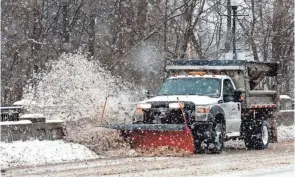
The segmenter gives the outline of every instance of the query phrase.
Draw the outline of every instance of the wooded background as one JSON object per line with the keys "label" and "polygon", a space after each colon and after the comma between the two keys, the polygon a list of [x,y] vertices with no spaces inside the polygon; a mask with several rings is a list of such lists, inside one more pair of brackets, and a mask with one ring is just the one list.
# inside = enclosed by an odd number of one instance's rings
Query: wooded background
{"label": "wooded background", "polygon": [[[1,0],[1,23],[1,105],[8,105],[22,98],[23,88],[34,73],[43,72],[50,69],[47,62],[55,60],[64,52],[87,52],[89,60],[99,61],[106,68],[123,79],[136,85],[140,85],[152,90],[156,89],[161,81],[163,74],[163,67],[167,58],[171,59],[195,57],[201,59],[212,59],[219,58],[225,53],[231,51],[231,13],[230,0]],[[240,52],[245,52],[247,56],[262,61],[279,61],[281,65],[280,76],[280,84],[281,94],[294,95],[294,4],[293,0],[241,0],[241,4],[238,9],[238,14],[248,16],[239,16],[237,23],[237,47]],[[273,84],[267,79],[262,86],[269,88]]]}

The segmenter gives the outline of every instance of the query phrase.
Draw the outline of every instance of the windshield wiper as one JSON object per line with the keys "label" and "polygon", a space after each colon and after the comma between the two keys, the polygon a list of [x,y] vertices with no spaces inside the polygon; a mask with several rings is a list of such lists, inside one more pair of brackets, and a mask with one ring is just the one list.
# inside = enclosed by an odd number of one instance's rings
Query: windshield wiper
{"label": "windshield wiper", "polygon": [[195,95],[202,96],[206,96],[216,98],[220,97],[217,95],[219,94],[197,94]]}
{"label": "windshield wiper", "polygon": [[159,94],[156,96],[168,96],[172,94],[170,94]]}

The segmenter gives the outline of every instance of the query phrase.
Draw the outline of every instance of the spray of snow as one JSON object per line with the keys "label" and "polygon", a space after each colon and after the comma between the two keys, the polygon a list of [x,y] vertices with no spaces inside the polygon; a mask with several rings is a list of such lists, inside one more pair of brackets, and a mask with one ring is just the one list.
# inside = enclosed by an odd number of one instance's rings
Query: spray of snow
{"label": "spray of snow", "polygon": [[[89,61],[85,55],[78,53],[76,54],[64,54],[56,61],[49,64],[50,68],[49,73],[41,73],[35,76],[30,82],[31,84],[25,88],[24,99],[33,101],[37,103],[26,107],[28,112],[45,114],[46,119],[56,120],[60,119],[65,121],[65,127],[66,141],[78,143],[82,144],[99,154],[107,150],[129,148],[129,144],[126,144],[117,131],[113,130],[107,130],[100,128],[96,128],[99,124],[112,123],[127,123],[131,122],[135,107],[135,102],[139,100],[140,93],[136,92],[133,86],[129,83],[123,82],[121,78],[116,77],[106,70],[97,62]],[[105,101],[108,96],[108,98],[103,119],[102,114]]]}
{"label": "spray of snow", "polygon": [[67,136],[65,137],[65,141],[67,141],[82,144],[89,148],[91,150],[100,155],[106,155],[105,152],[113,150],[114,151],[122,151],[126,153],[131,150],[130,144],[127,142],[125,140],[116,130],[99,127],[94,127],[99,123],[94,120],[88,119],[82,119],[78,121],[72,121],[67,123],[66,130],[65,132]]}
{"label": "spray of snow", "polygon": [[161,53],[157,47],[151,42],[144,42],[146,43],[142,43],[132,54],[132,58],[131,56],[133,66],[143,73],[153,73],[153,72],[161,70],[162,64],[163,55],[161,55]]}
{"label": "spray of snow", "polygon": [[74,161],[96,159],[101,157],[97,155],[84,146],[82,145],[71,143],[67,143],[61,140],[55,141],[40,141],[36,140],[34,141],[27,141],[23,142],[19,141],[11,143],[0,142],[0,157],[1,155],[0,165],[2,168],[6,168],[16,166],[27,166],[34,165],[51,164],[65,162]]}
{"label": "spray of snow", "polygon": [[134,105],[129,103],[135,101],[136,96],[138,93],[133,91],[131,84],[127,83],[123,83],[121,79],[116,77],[112,76],[110,72],[103,69],[99,63],[97,62],[88,61],[86,56],[80,53],[75,54],[64,54],[56,61],[50,64],[51,70],[47,73],[37,74],[31,82],[36,84],[26,87],[25,92],[24,99],[33,100],[37,103],[38,107],[34,106],[35,110],[31,111],[43,113],[48,119],[60,119],[72,121],[78,120],[84,118],[97,119],[101,117],[103,105],[105,100],[108,95],[112,95],[108,99],[105,115],[107,123],[117,121],[117,122],[128,121],[132,117]]}
{"label": "spray of snow", "polygon": [[163,66],[165,55],[164,57],[163,52],[158,45],[151,41],[146,41],[142,43],[131,53],[130,58],[128,58],[129,63],[132,68],[136,69],[136,73],[137,75],[135,80],[140,80],[140,82],[142,86],[143,87],[139,90],[147,89],[151,90],[153,94],[154,93],[155,93],[159,86],[162,82],[162,79],[164,79]]}

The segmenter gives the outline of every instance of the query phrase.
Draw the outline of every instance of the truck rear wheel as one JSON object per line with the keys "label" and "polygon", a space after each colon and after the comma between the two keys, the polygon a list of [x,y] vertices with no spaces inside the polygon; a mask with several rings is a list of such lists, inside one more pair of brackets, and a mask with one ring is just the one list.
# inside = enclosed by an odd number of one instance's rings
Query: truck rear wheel
{"label": "truck rear wheel", "polygon": [[256,149],[258,150],[267,148],[269,143],[270,137],[269,127],[266,121],[264,119],[261,124],[261,125],[256,126],[252,131],[248,131],[248,132],[244,140],[245,141],[245,145],[247,149]]}

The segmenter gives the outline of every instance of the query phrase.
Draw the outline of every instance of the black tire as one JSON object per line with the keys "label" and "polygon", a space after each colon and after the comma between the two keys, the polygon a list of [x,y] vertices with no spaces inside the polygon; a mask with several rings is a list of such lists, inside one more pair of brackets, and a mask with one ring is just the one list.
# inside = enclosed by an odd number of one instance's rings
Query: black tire
{"label": "black tire", "polygon": [[252,131],[248,131],[248,132],[244,140],[246,148],[249,149],[254,149],[259,150],[267,148],[270,140],[270,135],[269,126],[267,122],[268,121],[263,120],[260,125],[256,126],[256,128]]}
{"label": "black tire", "polygon": [[[210,129],[206,130],[205,129],[200,132],[194,132],[194,139],[195,153],[199,154],[203,153],[210,154],[217,154],[222,152],[224,145],[225,126],[222,120],[219,122],[214,122],[214,123]],[[210,131],[211,132],[211,136],[210,134],[208,138],[205,134],[206,131]],[[199,135],[202,134],[202,136]]]}
{"label": "black tire", "polygon": [[[209,143],[208,144],[207,149],[209,153],[218,153],[218,154],[222,152],[224,145],[224,138],[225,130],[225,126],[223,122],[217,122],[219,123],[214,123],[212,130],[213,132],[213,141]],[[209,147],[212,146],[213,143],[214,147]]]}
{"label": "black tire", "polygon": [[201,148],[201,144],[203,140],[202,135],[204,131],[204,129],[200,126],[196,126],[198,127],[194,127],[192,130],[193,137],[194,143],[194,152],[195,154],[199,154],[203,153],[203,149]]}
{"label": "black tire", "polygon": [[194,138],[194,153],[196,154],[200,154],[204,153],[204,149],[202,149],[201,144],[202,143],[198,138]]}

